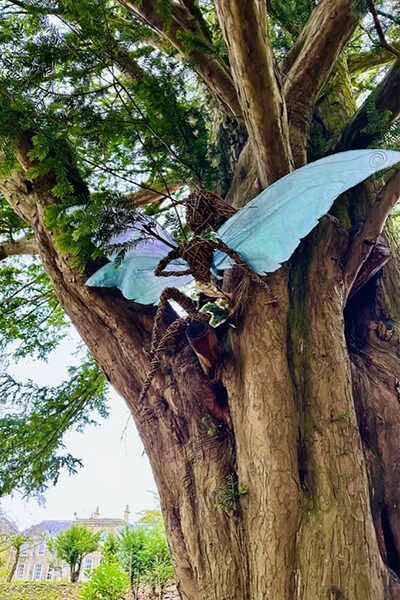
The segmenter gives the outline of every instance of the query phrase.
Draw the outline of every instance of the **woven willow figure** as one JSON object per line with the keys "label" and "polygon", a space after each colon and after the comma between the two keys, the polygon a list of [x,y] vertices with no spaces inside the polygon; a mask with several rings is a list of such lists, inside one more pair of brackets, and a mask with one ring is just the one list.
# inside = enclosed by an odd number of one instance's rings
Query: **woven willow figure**
{"label": "woven willow figure", "polygon": [[[185,319],[205,319],[195,305],[175,291],[194,280],[208,297],[229,297],[218,282],[218,274],[236,265],[250,279],[255,280],[271,295],[270,289],[261,277],[280,268],[281,264],[289,259],[301,240],[312,230],[322,216],[327,213],[338,196],[376,172],[400,162],[400,153],[387,150],[353,150],[320,159],[288,174],[263,191],[243,208],[236,211],[215,194],[202,189],[189,196],[187,218],[194,234],[193,238],[178,244],[164,231],[161,236],[141,238],[134,249],[126,254],[120,265],[108,264],[93,275],[86,284],[95,286],[118,287],[126,297],[142,304],[161,304],[156,319],[152,345],[153,367],[158,363],[166,343],[185,321],[178,320],[160,337],[160,324],[169,299],[176,299],[189,316]],[[157,223],[152,229],[157,232]]]}

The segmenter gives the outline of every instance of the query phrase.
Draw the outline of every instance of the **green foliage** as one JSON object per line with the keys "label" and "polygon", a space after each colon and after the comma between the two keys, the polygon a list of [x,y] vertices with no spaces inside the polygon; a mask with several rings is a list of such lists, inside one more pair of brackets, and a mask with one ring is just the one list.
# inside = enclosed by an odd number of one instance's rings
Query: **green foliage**
{"label": "green foliage", "polygon": [[84,583],[82,590],[79,596],[79,600],[120,600],[124,597],[126,592],[129,587],[129,577],[117,561],[109,558],[103,559],[97,568],[92,570],[89,580]]}
{"label": "green foliage", "polygon": [[368,99],[366,108],[366,112],[368,121],[367,126],[362,130],[370,134],[374,137],[371,147],[375,147],[376,141],[378,139],[382,136],[382,131],[387,131],[389,124],[391,120],[391,112],[389,111],[379,112],[375,105],[374,98],[373,96]]}
{"label": "green foliage", "polygon": [[102,554],[105,560],[110,560],[115,559],[118,549],[118,539],[114,533],[110,533],[103,544],[102,549]]}
{"label": "green foliage", "polygon": [[57,558],[66,562],[70,566],[71,581],[77,581],[81,569],[83,558],[89,553],[94,551],[98,548],[101,534],[101,532],[93,532],[82,526],[74,522],[67,530],[61,532],[53,539],[49,540],[48,544],[49,548],[55,551]]}
{"label": "green foliage", "polygon": [[132,591],[141,582],[164,589],[167,582],[173,578],[172,564],[161,515],[157,512],[147,511],[145,518],[145,524],[136,526],[132,528],[127,527],[118,538],[119,544],[118,556],[125,570],[129,575]]}
{"label": "green foliage", "polygon": [[163,559],[156,556],[150,567],[146,570],[143,577],[143,581],[148,584],[154,589],[158,589],[161,598],[165,588],[168,583],[172,580],[173,576],[173,572],[172,565],[164,561]]}
{"label": "green foliage", "polygon": [[213,54],[213,48],[209,45],[205,39],[194,33],[190,31],[180,31],[177,35],[178,39],[182,45],[186,53],[190,56],[192,52],[200,52],[208,54]]}
{"label": "green foliage", "polygon": [[93,423],[93,411],[98,411],[104,418],[107,414],[105,406],[106,382],[104,376],[92,360],[88,360],[78,367],[71,367],[69,371],[70,379],[55,387],[40,387],[29,381],[23,385],[7,375],[0,375],[0,438],[2,442],[2,449],[0,461],[0,494],[7,494],[16,488],[28,494],[44,490],[49,482],[56,483],[61,469],[65,468],[71,473],[75,472],[82,462],[63,451],[62,437],[66,431],[73,427],[80,430],[89,423]]}
{"label": "green foliage", "polygon": [[287,0],[283,3],[282,0],[271,0],[268,7],[269,19],[269,29],[271,41],[278,53],[283,55],[288,49],[292,47],[300,32],[307,20],[315,3],[308,0]]}
{"label": "green foliage", "polygon": [[164,528],[163,522],[163,518],[160,509],[146,509],[139,513],[141,516],[139,520],[139,523],[158,527],[162,529]]}
{"label": "green foliage", "polygon": [[8,537],[9,546],[18,552],[20,551],[22,547],[29,539],[26,535],[22,534],[15,534],[17,535],[12,535]]}
{"label": "green foliage", "polygon": [[0,533],[0,557],[2,553],[4,553],[2,559],[5,559],[3,564],[0,566],[6,567],[8,562],[7,558],[12,558],[12,562],[7,570],[6,578],[7,582],[12,580],[18,562],[22,547],[27,543],[29,539],[26,535],[18,533],[14,534],[6,533]]}
{"label": "green foliage", "polygon": [[23,581],[14,581],[11,583],[5,584],[0,583],[0,598],[3,600],[78,600],[78,595],[81,588],[81,584],[66,584],[65,582],[53,581],[27,582]]}
{"label": "green foliage", "polygon": [[172,5],[171,0],[158,0],[156,8],[157,13],[161,16],[164,26],[168,32],[170,26],[172,18]]}
{"label": "green foliage", "polygon": [[66,334],[68,330],[68,322],[46,274],[42,266],[37,259],[16,258],[0,264],[0,348],[4,356],[11,354],[15,360],[29,356],[46,359],[52,350],[56,347]]}
{"label": "green foliage", "polygon": [[216,507],[224,511],[229,514],[234,514],[238,507],[239,503],[240,497],[248,492],[247,488],[238,485],[237,477],[233,474],[229,474],[226,478],[226,486],[218,487],[216,491]]}
{"label": "green foliage", "polygon": [[[163,190],[170,183],[188,185],[199,182],[212,189],[222,189],[228,150],[215,142],[215,106],[194,73],[193,54],[199,52],[228,62],[226,48],[212,1],[194,2],[207,24],[209,35],[186,31],[177,34],[187,58],[183,62],[174,48],[117,2],[109,0],[52,0],[46,3],[28,1],[21,6],[9,2],[2,14],[0,34],[0,151],[5,157],[0,167],[0,178],[18,169],[16,153],[21,131],[28,131],[33,145],[28,156],[33,163],[25,178],[36,184],[39,177],[52,182],[54,201],[46,210],[45,226],[54,233],[58,249],[68,257],[72,266],[81,270],[104,257],[106,239],[128,223],[151,214],[172,226],[177,222],[157,203],[142,211],[121,211],[126,195],[138,190],[141,185]],[[62,436],[70,427],[81,427],[90,422],[93,409],[104,413],[105,380],[94,367],[83,366],[70,372],[72,381],[47,389],[2,378],[0,433],[4,438],[0,460],[0,491],[11,491],[15,486],[30,494],[56,480],[61,467],[73,472],[81,463],[62,451]],[[4,356],[16,359],[32,356],[46,359],[66,334],[69,321],[63,313],[49,281],[36,258],[13,257],[0,262],[0,350]],[[278,59],[292,47],[317,1],[309,0],[268,1],[268,24],[271,43]],[[34,234],[0,197],[0,244]],[[378,138],[384,132],[383,144],[393,147],[399,140],[398,124],[389,127],[385,115],[376,118],[372,105],[368,128]],[[370,18],[349,42],[353,53],[373,47],[377,36]],[[220,504],[230,511],[241,491],[230,481],[226,488],[220,488]],[[378,68],[371,77],[351,81],[357,95],[374,88],[383,71]],[[156,7],[166,29],[172,26],[172,0],[158,0]],[[384,22],[386,35],[390,42],[399,37],[399,29]],[[334,135],[325,128],[327,120],[323,114],[324,143],[328,149]],[[355,10],[365,10],[365,2],[354,1]],[[120,256],[127,249],[119,248]]]}
{"label": "green foliage", "polygon": [[205,428],[208,436],[212,437],[217,434],[218,429],[218,425],[216,421],[209,415],[205,415],[207,416],[202,417],[201,421]]}

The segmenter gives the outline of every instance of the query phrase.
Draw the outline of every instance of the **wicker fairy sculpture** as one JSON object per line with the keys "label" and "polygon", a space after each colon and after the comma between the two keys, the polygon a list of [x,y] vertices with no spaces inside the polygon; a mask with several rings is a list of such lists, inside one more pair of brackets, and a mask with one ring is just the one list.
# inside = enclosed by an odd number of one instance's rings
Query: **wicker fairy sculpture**
{"label": "wicker fairy sculpture", "polygon": [[[400,153],[386,150],[355,150],[326,157],[290,173],[267,188],[238,212],[214,193],[201,189],[190,195],[187,201],[187,221],[193,236],[179,243],[175,242],[167,232],[160,229],[156,223],[134,232],[127,231],[127,240],[130,236],[137,240],[132,250],[127,252],[120,264],[108,263],[87,280],[87,285],[119,288],[125,297],[142,304],[159,304],[154,323],[151,351],[152,363],[141,394],[146,393],[168,342],[191,321],[209,321],[209,315],[199,310],[199,306],[180,290],[185,284],[195,281],[198,289],[207,299],[223,298],[229,303],[230,297],[222,287],[222,272],[236,265],[247,278],[257,282],[270,296],[270,301],[276,300],[267,284],[262,277],[279,269],[282,263],[289,259],[302,238],[312,230],[322,216],[327,213],[338,196],[376,172],[400,162]],[[169,300],[175,300],[188,315],[173,322],[161,337],[160,329]]]}

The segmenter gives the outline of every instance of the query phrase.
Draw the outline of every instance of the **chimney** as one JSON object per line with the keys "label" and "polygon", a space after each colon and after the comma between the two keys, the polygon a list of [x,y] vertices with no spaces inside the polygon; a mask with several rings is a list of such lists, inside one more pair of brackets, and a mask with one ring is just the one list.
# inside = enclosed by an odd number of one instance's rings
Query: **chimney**
{"label": "chimney", "polygon": [[127,524],[129,521],[130,512],[129,505],[126,505],[124,512],[124,520]]}
{"label": "chimney", "polygon": [[96,519],[100,517],[99,507],[96,507],[96,509],[94,513],[93,514],[93,518]]}

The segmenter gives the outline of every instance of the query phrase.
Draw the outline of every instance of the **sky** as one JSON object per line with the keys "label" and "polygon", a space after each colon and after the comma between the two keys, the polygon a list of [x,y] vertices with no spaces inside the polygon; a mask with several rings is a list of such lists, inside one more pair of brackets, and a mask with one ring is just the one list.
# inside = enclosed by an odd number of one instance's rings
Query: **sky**
{"label": "sky", "polygon": [[[83,461],[84,465],[75,475],[70,476],[63,471],[56,485],[48,489],[44,496],[44,506],[35,499],[25,500],[18,494],[0,498],[0,505],[10,516],[14,517],[21,530],[44,520],[74,520],[75,512],[80,519],[90,517],[95,508],[99,507],[101,516],[122,518],[126,504],[130,506],[130,522],[137,520],[139,511],[158,506],[156,488],[148,461],[133,421],[124,401],[112,390],[109,401],[110,413],[107,420],[99,418],[99,426],[87,426],[82,433],[71,431],[64,438],[66,450]],[[47,362],[26,359],[10,366],[7,370],[15,378],[22,381],[31,379],[41,385],[56,385],[67,377],[67,367],[76,363],[77,359],[73,354],[77,347],[79,340],[77,333],[71,328],[71,333],[50,356]]]}

